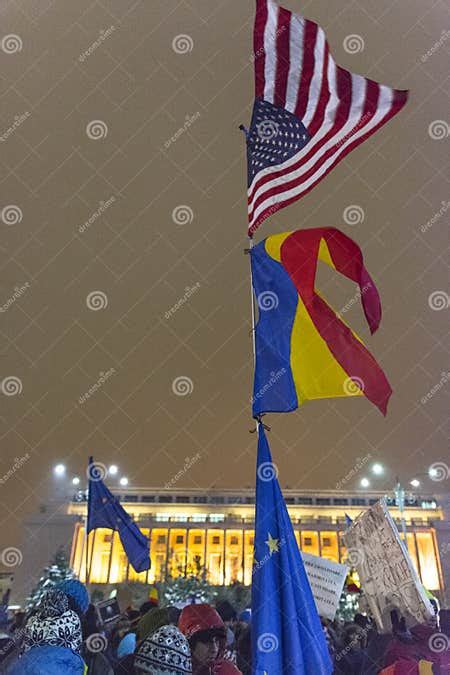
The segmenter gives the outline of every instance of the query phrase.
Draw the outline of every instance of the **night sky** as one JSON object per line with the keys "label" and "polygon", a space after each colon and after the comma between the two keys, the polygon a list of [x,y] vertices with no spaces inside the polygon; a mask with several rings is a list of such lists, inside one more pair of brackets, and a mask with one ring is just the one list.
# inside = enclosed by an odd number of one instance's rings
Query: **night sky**
{"label": "night sky", "polygon": [[[24,0],[2,3],[0,146],[1,196],[1,438],[0,497],[2,521],[0,549],[21,544],[23,518],[66,487],[75,474],[85,483],[88,454],[104,464],[116,463],[132,486],[164,486],[197,452],[201,456],[176,483],[176,487],[249,487],[254,484],[255,444],[250,409],[253,364],[246,228],[246,167],[244,138],[237,126],[249,123],[253,99],[252,31],[253,1],[216,0],[124,2]],[[308,1],[285,4],[319,22],[326,30],[336,61],[347,68],[412,94],[404,111],[344,160],[310,195],[263,223],[255,239],[299,227],[336,226],[362,246],[367,267],[378,286],[384,308],[380,330],[370,338],[359,303],[354,302],[344,316],[386,372],[394,391],[386,419],[363,397],[310,402],[292,414],[268,416],[272,451],[283,487],[334,489],[359,462],[381,461],[387,468],[384,478],[372,478],[372,488],[391,489],[397,473],[405,483],[435,462],[450,463],[446,445],[449,391],[447,331],[449,295],[446,263],[449,184],[445,175],[448,158],[448,44],[442,30],[450,15],[444,1],[430,6],[416,0]],[[322,268],[317,284],[335,309],[345,307],[357,293],[355,285]],[[423,480],[425,492],[448,491],[448,481]],[[55,479],[51,468],[59,461],[68,466],[66,478]],[[342,489],[358,489],[363,467]],[[348,35],[358,35],[357,48],[348,50]]]}

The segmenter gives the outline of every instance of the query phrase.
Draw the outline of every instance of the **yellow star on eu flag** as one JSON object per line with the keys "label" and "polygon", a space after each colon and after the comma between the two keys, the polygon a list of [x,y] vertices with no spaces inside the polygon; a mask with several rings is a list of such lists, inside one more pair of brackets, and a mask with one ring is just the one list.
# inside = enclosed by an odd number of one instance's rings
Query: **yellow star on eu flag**
{"label": "yellow star on eu flag", "polygon": [[268,536],[268,540],[264,543],[268,544],[270,556],[271,555],[275,552],[279,552],[279,539],[276,539],[272,537],[272,536],[269,531]]}

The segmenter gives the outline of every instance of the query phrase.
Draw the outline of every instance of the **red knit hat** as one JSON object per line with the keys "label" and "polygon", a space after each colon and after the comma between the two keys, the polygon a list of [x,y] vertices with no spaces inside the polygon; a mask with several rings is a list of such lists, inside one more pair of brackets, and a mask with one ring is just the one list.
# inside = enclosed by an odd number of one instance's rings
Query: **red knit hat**
{"label": "red knit hat", "polygon": [[194,604],[185,606],[182,611],[179,620],[178,626],[181,631],[188,639],[198,632],[217,628],[225,630],[224,624],[217,611],[210,604]]}

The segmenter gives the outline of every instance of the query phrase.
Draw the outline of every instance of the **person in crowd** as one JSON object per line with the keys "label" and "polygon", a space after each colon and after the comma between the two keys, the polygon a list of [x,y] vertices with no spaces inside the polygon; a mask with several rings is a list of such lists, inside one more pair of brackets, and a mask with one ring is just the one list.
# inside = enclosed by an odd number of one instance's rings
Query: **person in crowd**
{"label": "person in crowd", "polygon": [[132,631],[130,625],[130,630],[124,635],[118,645],[117,650],[117,657],[119,660],[128,655],[134,653],[137,644],[136,633]]}
{"label": "person in crowd", "polygon": [[112,627],[109,642],[112,652],[114,658],[116,658],[118,654],[118,648],[121,642],[124,637],[131,633],[131,622],[126,614],[120,616],[117,620]]}
{"label": "person in crowd", "polygon": [[364,647],[365,633],[361,626],[355,623],[349,623],[344,630],[342,649],[336,652],[334,657],[335,667],[335,673],[342,675],[365,675],[367,671],[367,654]]}
{"label": "person in crowd", "polygon": [[172,625],[166,625],[160,627],[154,632],[147,636],[140,645],[134,659],[134,671],[136,675],[144,673],[154,675],[188,675],[192,673],[191,653],[188,641],[178,628]]}
{"label": "person in crowd", "polygon": [[188,640],[191,650],[193,675],[242,675],[241,671],[232,663],[224,658],[226,646],[226,628],[223,621],[215,609],[207,604],[192,604],[187,606],[182,610],[179,621],[179,628]]}
{"label": "person in crowd", "polygon": [[152,605],[148,611],[147,611],[137,624],[136,630],[137,642],[139,643],[143,641],[146,637],[150,635],[163,625],[176,625],[180,614],[180,610],[174,606],[162,607],[157,607]]}
{"label": "person in crowd", "polygon": [[250,623],[241,622],[241,629],[236,633],[237,651],[237,656],[236,665],[243,675],[251,675],[252,656],[251,649],[251,627]]}
{"label": "person in crowd", "polygon": [[85,665],[80,653],[82,642],[82,636],[80,619],[76,612],[69,608],[68,598],[63,592],[56,590],[51,590],[44,595],[35,613],[30,617],[25,626],[23,644],[23,655],[11,664],[7,671],[8,675],[67,675],[83,675]]}
{"label": "person in crowd", "polygon": [[8,590],[3,597],[0,607],[0,672],[4,672],[8,664],[12,662],[17,656],[17,645],[8,630],[8,612],[9,590]]}
{"label": "person in crowd", "polygon": [[223,622],[226,627],[233,628],[237,621],[237,613],[235,609],[232,605],[228,600],[224,600],[216,605],[216,610]]}
{"label": "person in crowd", "polygon": [[82,654],[87,667],[87,671],[88,675],[113,675],[113,669],[109,661],[102,648],[107,646],[108,640],[99,623],[99,620],[95,605],[90,603],[83,619],[82,624],[83,643]]}
{"label": "person in crowd", "polygon": [[219,615],[222,619],[226,628],[226,647],[224,657],[228,660],[236,664],[237,652],[237,647],[235,631],[238,624],[237,617],[237,613],[235,609],[228,600],[224,600],[216,605],[216,609]]}
{"label": "person in crowd", "polygon": [[250,625],[251,623],[251,618],[252,614],[251,612],[251,608],[247,608],[240,612],[240,613],[238,617],[239,622],[242,624],[246,624]]}
{"label": "person in crowd", "polygon": [[151,609],[155,607],[154,603],[149,600],[146,601],[140,605],[139,610],[140,615],[143,616]]}
{"label": "person in crowd", "polygon": [[332,630],[330,627],[331,621],[328,620],[322,617],[320,617],[322,628],[326,641],[328,649],[329,654],[333,665],[335,661],[336,647],[336,641],[333,635]]}
{"label": "person in crowd", "polygon": [[12,624],[11,624],[9,629],[12,637],[14,641],[18,644],[22,641],[23,632],[26,618],[26,614],[24,610],[19,610],[15,612]]}
{"label": "person in crowd", "polygon": [[445,648],[448,643],[448,638],[437,629],[436,625],[430,624],[418,624],[408,629],[405,624],[404,620],[400,620],[394,627],[394,634],[386,649],[384,656],[384,667],[393,665],[397,666],[395,672],[401,675],[408,674],[416,675],[419,671],[418,662],[428,662],[430,671],[442,675],[450,673],[450,650]]}
{"label": "person in crowd", "polygon": [[77,579],[67,579],[56,585],[56,590],[62,592],[68,597],[69,603],[69,608],[77,613],[81,620],[88,608],[89,604],[89,595],[85,585]]}

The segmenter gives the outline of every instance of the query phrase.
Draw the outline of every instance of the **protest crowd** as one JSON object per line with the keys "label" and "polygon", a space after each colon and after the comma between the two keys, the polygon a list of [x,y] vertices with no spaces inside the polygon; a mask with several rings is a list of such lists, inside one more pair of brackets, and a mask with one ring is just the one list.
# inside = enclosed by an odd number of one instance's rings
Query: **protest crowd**
{"label": "protest crowd", "polygon": [[[68,579],[45,592],[37,606],[27,613],[20,611],[9,617],[6,604],[1,605],[0,672],[10,675],[90,675],[126,675],[148,673],[155,675],[252,675],[252,617],[250,608],[239,610],[225,600],[215,606],[195,601],[194,597],[183,607],[161,605],[153,593],[140,607],[127,606],[120,607],[117,598],[111,606],[117,614],[106,620],[90,600],[86,586],[77,579]],[[380,633],[370,615],[356,613],[351,621],[320,619],[335,675],[450,675],[450,629],[447,610],[440,610],[437,601],[432,600],[436,616],[426,624],[419,624],[408,628],[403,618],[393,611],[390,632]]]}

